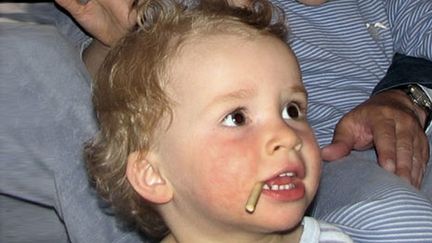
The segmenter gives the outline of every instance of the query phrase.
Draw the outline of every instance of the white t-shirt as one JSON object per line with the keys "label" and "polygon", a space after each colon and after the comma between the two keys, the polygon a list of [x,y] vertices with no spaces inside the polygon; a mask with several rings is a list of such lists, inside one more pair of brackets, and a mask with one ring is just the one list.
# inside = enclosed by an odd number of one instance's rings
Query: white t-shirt
{"label": "white t-shirt", "polygon": [[320,221],[310,217],[304,217],[302,224],[303,226],[303,233],[300,240],[300,243],[313,243],[317,242],[336,243],[353,243],[352,239],[342,231],[342,230],[335,226],[327,223],[323,221]]}

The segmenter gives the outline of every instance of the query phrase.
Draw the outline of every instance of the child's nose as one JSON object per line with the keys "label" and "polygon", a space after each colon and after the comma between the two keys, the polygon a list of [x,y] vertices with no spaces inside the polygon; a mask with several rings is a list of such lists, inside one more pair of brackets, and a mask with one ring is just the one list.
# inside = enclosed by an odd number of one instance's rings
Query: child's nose
{"label": "child's nose", "polygon": [[291,127],[285,123],[273,128],[269,137],[266,143],[266,150],[268,154],[272,154],[280,150],[284,150],[288,151],[291,150],[300,151],[302,147],[302,141],[298,135],[296,130]]}

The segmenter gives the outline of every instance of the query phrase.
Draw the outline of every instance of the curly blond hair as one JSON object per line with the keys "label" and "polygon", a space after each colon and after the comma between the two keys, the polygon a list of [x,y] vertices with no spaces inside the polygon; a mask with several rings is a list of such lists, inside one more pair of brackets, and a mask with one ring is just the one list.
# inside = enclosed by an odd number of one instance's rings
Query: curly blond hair
{"label": "curly blond hair", "polygon": [[142,198],[133,190],[126,177],[126,168],[127,158],[130,153],[138,151],[144,154],[150,149],[155,130],[164,116],[171,116],[171,106],[169,98],[163,90],[168,81],[168,64],[184,42],[192,38],[212,34],[227,33],[247,36],[272,35],[285,41],[286,29],[281,11],[265,0],[258,0],[246,5],[235,7],[226,1],[218,0],[187,1],[171,0],[141,0],[135,2],[133,6],[138,12],[137,26],[112,48],[98,72],[93,88],[93,101],[101,130],[86,146],[85,153],[87,158],[86,162],[89,178],[103,199],[109,202],[117,215],[133,225],[140,231],[159,240],[169,232],[165,224],[153,205]]}

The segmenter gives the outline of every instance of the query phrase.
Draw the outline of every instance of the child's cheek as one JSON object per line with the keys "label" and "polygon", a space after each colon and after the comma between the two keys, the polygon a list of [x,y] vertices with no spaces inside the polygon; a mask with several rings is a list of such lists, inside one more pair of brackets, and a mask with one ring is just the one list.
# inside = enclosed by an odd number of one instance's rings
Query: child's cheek
{"label": "child's cheek", "polygon": [[257,175],[257,170],[259,162],[259,149],[256,143],[257,139],[252,138],[250,135],[243,135],[224,137],[223,134],[213,134],[206,142],[205,150],[203,150],[203,158],[207,158],[204,168],[203,175],[207,175],[206,179],[209,183],[205,183],[207,188],[202,188],[212,193],[208,193],[209,200],[219,200],[220,205],[228,207],[233,207],[233,202],[238,201],[242,203],[246,200],[251,188]]}

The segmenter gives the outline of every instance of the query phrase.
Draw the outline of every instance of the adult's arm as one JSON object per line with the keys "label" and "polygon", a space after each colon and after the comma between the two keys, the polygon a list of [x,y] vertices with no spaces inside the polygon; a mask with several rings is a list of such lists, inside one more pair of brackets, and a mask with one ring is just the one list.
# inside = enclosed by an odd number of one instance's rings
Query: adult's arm
{"label": "adult's arm", "polygon": [[79,48],[86,39],[77,28],[68,25],[72,22],[63,14],[56,10],[51,3],[24,5],[19,14],[9,14],[7,22],[0,22],[0,91],[1,95],[0,110],[2,116],[0,130],[0,162],[2,166],[0,173],[0,228],[0,242],[147,242],[136,233],[122,226],[105,208],[101,208],[101,202],[97,197],[95,191],[89,186],[82,155],[83,143],[93,136],[97,129],[96,121],[91,103],[91,80],[79,54]]}
{"label": "adult's arm", "polygon": [[[17,204],[1,204],[4,215],[0,213],[2,228],[0,238],[6,237],[5,242],[13,241],[44,242],[143,242],[136,233],[125,231],[120,228],[114,217],[107,214],[100,208],[100,202],[88,184],[82,157],[83,143],[91,137],[97,130],[91,103],[90,79],[77,50],[57,30],[54,26],[22,23],[0,23],[0,72],[2,79],[0,91],[1,95],[0,109],[2,116],[0,130],[0,162],[2,166],[0,173],[0,199],[15,200]],[[58,229],[62,230],[68,235],[58,235]],[[30,211],[24,210],[30,207],[35,210]]]}
{"label": "adult's arm", "polygon": [[[373,91],[372,96],[383,91],[409,84],[416,83],[424,86],[428,88],[432,88],[432,68],[431,61],[421,58],[412,57],[397,53],[394,57],[391,65],[388,70],[386,75],[376,86]],[[431,31],[432,34],[432,28]],[[431,46],[432,49],[432,43]]]}

